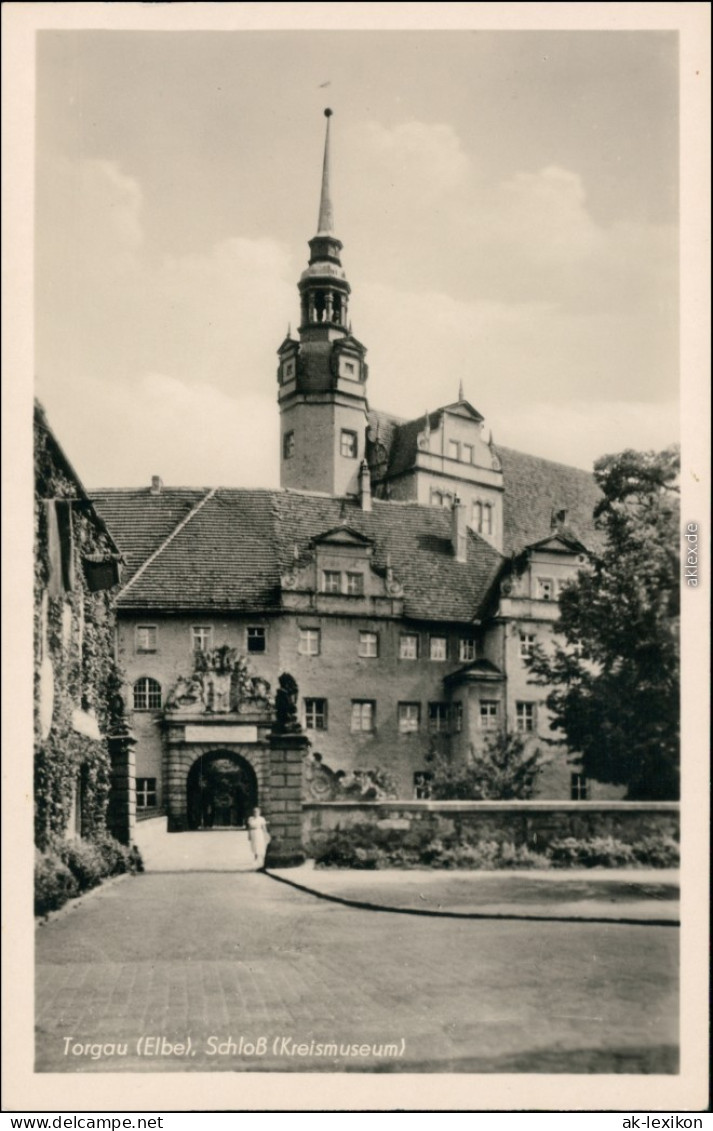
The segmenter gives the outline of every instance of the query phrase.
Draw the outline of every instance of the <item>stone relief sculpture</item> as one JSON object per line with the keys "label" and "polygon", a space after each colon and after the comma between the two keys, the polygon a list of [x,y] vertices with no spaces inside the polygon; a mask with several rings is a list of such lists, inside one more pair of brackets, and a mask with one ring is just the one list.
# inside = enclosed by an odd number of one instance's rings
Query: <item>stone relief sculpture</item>
{"label": "stone relief sculpture", "polygon": [[241,713],[257,710],[267,710],[272,707],[269,682],[264,678],[250,674],[247,660],[235,649],[223,644],[220,648],[195,653],[195,672],[189,677],[180,676],[166,701],[166,709],[172,712],[189,714],[200,713],[222,714],[234,712]]}

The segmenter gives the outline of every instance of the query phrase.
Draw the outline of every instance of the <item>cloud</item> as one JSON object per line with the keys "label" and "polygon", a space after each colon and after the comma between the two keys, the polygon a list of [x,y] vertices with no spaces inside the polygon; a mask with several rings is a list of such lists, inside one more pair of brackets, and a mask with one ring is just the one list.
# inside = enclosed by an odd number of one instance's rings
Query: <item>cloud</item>
{"label": "cloud", "polygon": [[278,420],[273,397],[248,394],[233,397],[210,385],[190,386],[165,373],[145,373],[136,381],[108,386],[98,379],[76,378],[69,397],[55,398],[52,390],[40,390],[50,421],[87,488],[112,485],[133,486],[148,485],[152,475],[159,474],[167,485],[180,486],[212,485],[259,487],[278,485]]}

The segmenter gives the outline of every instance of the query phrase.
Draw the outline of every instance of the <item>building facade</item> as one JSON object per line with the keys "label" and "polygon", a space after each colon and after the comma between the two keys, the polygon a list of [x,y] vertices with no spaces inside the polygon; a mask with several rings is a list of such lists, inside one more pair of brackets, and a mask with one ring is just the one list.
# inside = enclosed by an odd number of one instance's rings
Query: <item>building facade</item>
{"label": "building facade", "polygon": [[[267,788],[269,715],[280,675],[288,672],[298,686],[297,713],[311,744],[305,787],[309,796],[333,796],[345,781],[385,782],[402,797],[426,796],[433,751],[464,759],[497,734],[519,733],[532,745],[550,736],[544,689],[529,682],[526,659],[536,644],[548,645],[561,589],[585,564],[597,538],[591,519],[598,492],[589,473],[497,446],[479,410],[464,398],[413,419],[399,419],[369,408],[366,348],[352,333],[349,312],[350,287],[341,261],[342,244],[335,234],[330,189],[328,112],[317,234],[309,242],[309,262],[299,281],[300,321],[296,336],[289,333],[278,349],[281,489],[167,489],[157,475],[146,489],[114,489],[96,493],[96,506],[114,533],[126,561],[123,586],[118,595],[118,650],[136,740],[137,807],[149,811],[168,810],[171,827],[199,827],[206,823],[238,825]],[[582,779],[574,753],[561,750],[539,776],[538,796],[579,800],[619,796],[612,788]]]}

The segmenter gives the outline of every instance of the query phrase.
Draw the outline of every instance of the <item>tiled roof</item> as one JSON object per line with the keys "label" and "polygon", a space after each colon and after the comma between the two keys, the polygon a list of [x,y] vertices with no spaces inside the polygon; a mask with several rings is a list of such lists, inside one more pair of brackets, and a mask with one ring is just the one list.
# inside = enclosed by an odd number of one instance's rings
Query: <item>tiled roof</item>
{"label": "tiled roof", "polygon": [[518,553],[526,546],[542,541],[552,530],[553,511],[566,510],[565,526],[568,537],[582,542],[589,549],[599,548],[602,539],[593,526],[593,509],[601,496],[591,472],[498,446],[496,450],[502,462],[504,490],[504,554]]}
{"label": "tiled roof", "polygon": [[126,583],[146,559],[157,550],[182,519],[186,517],[207,493],[207,489],[189,489],[175,488],[168,492],[152,495],[149,488],[134,489],[110,488],[93,490],[91,496],[98,510],[112,532],[124,556],[125,564],[122,569],[122,585]]}
{"label": "tiled roof", "polygon": [[[134,490],[102,492],[94,497],[98,509],[111,523],[120,547],[133,566],[134,580],[128,579],[118,597],[119,608],[190,610],[230,609],[236,612],[279,609],[279,577],[294,565],[296,547],[301,558],[315,537],[343,523],[374,542],[374,567],[385,570],[388,556],[395,578],[403,584],[405,615],[410,618],[467,622],[476,618],[504,559],[481,538],[469,531],[467,563],[456,562],[450,544],[451,513],[413,503],[374,502],[372,512],[363,512],[356,502],[289,491],[219,489],[199,506],[206,493],[164,488],[160,496]],[[171,538],[171,533],[186,517],[191,503],[195,512]],[[137,562],[153,553],[155,558],[137,572]],[[148,535],[154,519],[157,529]],[[165,546],[155,553],[162,540]]]}
{"label": "tiled roof", "polygon": [[[553,511],[567,510],[566,527],[571,537],[594,550],[601,545],[601,537],[593,526],[593,510],[601,495],[592,476],[588,471],[510,449],[495,446],[503,466],[504,506],[504,539],[503,552],[507,555],[520,552],[524,547],[542,540],[551,532]],[[379,425],[379,439],[386,449],[380,463],[372,469],[377,476],[385,475],[387,479],[414,466],[417,450],[417,436],[425,427],[425,414],[412,421],[405,421],[375,410],[370,410],[369,417],[373,428]],[[439,427],[442,408],[429,414],[430,429],[435,430]]]}

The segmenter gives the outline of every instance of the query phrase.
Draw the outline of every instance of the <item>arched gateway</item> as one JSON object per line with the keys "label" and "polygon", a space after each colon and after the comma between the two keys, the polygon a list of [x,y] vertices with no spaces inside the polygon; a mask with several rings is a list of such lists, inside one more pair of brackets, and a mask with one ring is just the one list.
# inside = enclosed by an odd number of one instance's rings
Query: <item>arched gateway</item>
{"label": "arched gateway", "polygon": [[267,818],[272,838],[267,862],[275,866],[288,866],[304,860],[302,845],[302,762],[309,745],[296,720],[297,689],[292,678],[283,673],[274,702],[266,679],[248,674],[246,660],[226,645],[197,655],[195,671],[190,678],[181,677],[167,700],[163,715],[164,793],[169,833],[212,828],[244,828],[252,809],[258,804]]}
{"label": "arched gateway", "polygon": [[187,821],[189,829],[222,828],[244,828],[252,811],[258,803],[258,785],[255,770],[247,759],[229,749],[216,749],[198,757],[189,771],[187,778]]}

